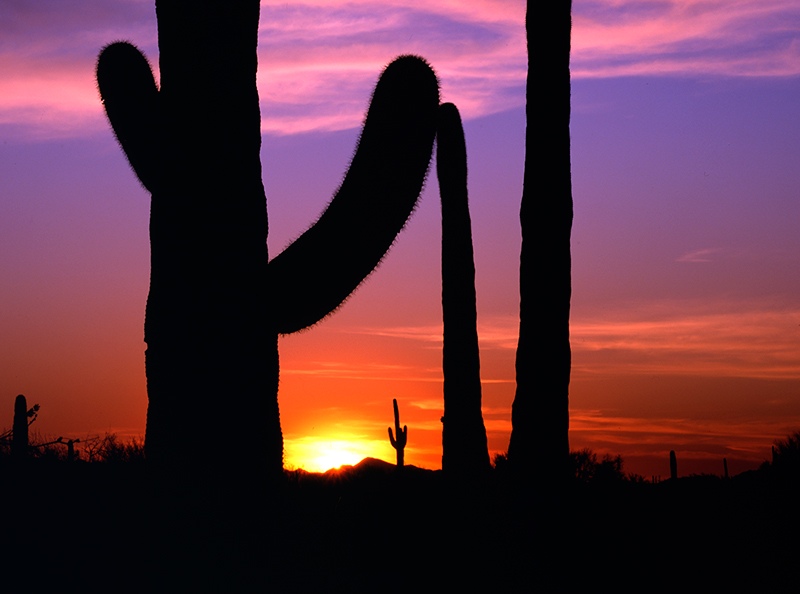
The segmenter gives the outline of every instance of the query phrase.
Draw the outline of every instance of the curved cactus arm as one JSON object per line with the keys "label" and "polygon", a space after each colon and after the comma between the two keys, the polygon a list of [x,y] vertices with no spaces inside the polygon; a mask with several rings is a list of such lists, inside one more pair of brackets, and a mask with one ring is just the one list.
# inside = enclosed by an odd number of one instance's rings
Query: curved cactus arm
{"label": "curved cactus arm", "polygon": [[96,73],[99,90],[107,116],[115,134],[136,175],[147,190],[154,194],[158,189],[160,155],[158,91],[150,64],[142,53],[134,45],[124,42],[117,42],[104,47],[98,59]]}
{"label": "curved cactus arm", "polygon": [[429,65],[420,57],[402,56],[391,63],[382,74],[375,89],[356,152],[346,176],[335,197],[316,223],[267,266],[270,285],[282,289],[273,292],[271,307],[278,334],[288,334],[313,325],[339,307],[380,262],[405,224],[423,187],[431,157],[439,102],[438,80]]}
{"label": "curved cactus arm", "polygon": [[389,427],[388,432],[390,440],[392,447],[397,448],[397,442],[394,437],[393,434],[392,429],[393,428]]}

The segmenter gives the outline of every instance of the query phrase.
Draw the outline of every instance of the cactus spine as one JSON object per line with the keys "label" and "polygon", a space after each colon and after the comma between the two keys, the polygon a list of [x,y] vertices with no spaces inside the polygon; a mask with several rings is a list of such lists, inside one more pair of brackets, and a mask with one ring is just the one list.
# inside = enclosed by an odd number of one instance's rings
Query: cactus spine
{"label": "cactus spine", "polygon": [[677,461],[675,451],[671,449],[670,454],[670,479],[678,479],[677,468]]}
{"label": "cactus spine", "polygon": [[[116,43],[105,48],[98,59],[97,80],[109,121],[135,173],[151,195],[151,279],[145,319],[146,369],[149,400],[146,435],[146,456],[150,462],[182,471],[200,463],[192,445],[205,435],[216,434],[221,445],[202,466],[228,469],[237,476],[254,476],[252,469],[266,467],[276,476],[282,472],[282,439],[277,398],[278,380],[277,334],[292,332],[311,325],[338,307],[382,258],[413,209],[425,178],[432,150],[438,104],[438,81],[429,66],[420,58],[402,57],[387,67],[376,88],[356,153],[341,188],[319,221],[278,258],[268,265],[266,198],[261,178],[259,105],[256,84],[259,2],[210,0],[192,3],[164,0],[157,3],[161,82],[159,89],[145,57],[129,43]],[[246,413],[221,424],[218,409],[228,394],[236,394],[236,407]]]}
{"label": "cactus spine", "polygon": [[508,453],[509,464],[519,476],[531,477],[538,487],[546,488],[565,483],[568,478],[569,387],[571,363],[569,336],[569,318],[571,291],[571,264],[570,241],[573,213],[570,161],[570,72],[571,0],[541,3],[527,2],[526,26],[528,47],[526,154],[520,216],[522,235],[520,262],[520,325],[516,364],[517,387],[512,410],[512,431]]}
{"label": "cactus spine", "polygon": [[407,441],[408,431],[405,425],[401,431],[399,423],[399,413],[397,400],[393,399],[394,418],[396,439],[395,439],[390,426],[388,430],[391,446],[396,449],[397,457],[396,466],[401,469],[404,465],[404,451]]}
{"label": "cactus spine", "polygon": [[455,105],[447,103],[440,106],[437,136],[437,172],[440,190],[442,214],[442,303],[444,328],[443,345],[444,402],[442,467],[445,472],[460,474],[483,472],[490,468],[486,432],[481,410],[480,360],[477,327],[475,272],[467,187],[467,160],[465,140],[460,115]]}

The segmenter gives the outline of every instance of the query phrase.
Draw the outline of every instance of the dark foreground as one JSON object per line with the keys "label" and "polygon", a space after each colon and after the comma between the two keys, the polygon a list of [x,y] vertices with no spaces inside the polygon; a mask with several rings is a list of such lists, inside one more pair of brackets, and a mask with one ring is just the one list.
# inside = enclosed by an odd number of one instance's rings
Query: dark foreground
{"label": "dark foreground", "polygon": [[38,464],[21,470],[7,465],[2,469],[0,503],[3,510],[2,562],[5,588],[14,591],[152,592],[345,591],[357,592],[432,591],[566,591],[603,584],[622,591],[692,585],[735,588],[779,586],[796,581],[800,495],[797,482],[755,471],[726,480],[709,477],[691,477],[657,484],[621,482],[600,486],[574,486],[549,500],[537,499],[499,473],[481,481],[452,485],[439,473],[407,467],[401,475],[387,464],[369,460],[342,472],[323,475],[290,472],[285,483],[252,497],[213,485],[190,488],[153,483],[142,464]]}

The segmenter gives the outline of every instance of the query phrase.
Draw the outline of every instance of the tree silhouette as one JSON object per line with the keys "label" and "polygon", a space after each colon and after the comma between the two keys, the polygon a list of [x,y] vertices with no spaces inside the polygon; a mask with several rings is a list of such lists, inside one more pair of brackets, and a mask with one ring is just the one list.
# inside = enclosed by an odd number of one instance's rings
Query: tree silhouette
{"label": "tree silhouette", "polygon": [[509,463],[518,474],[531,477],[539,486],[564,482],[568,476],[568,430],[569,420],[568,397],[571,362],[569,338],[569,315],[571,291],[571,264],[570,241],[573,214],[572,207],[569,124],[570,114],[570,79],[569,66],[571,23],[571,0],[537,3],[528,0],[526,26],[528,44],[527,113],[525,168],[520,216],[522,235],[520,263],[520,327],[516,361],[517,386],[512,412],[512,431],[508,454]]}
{"label": "tree silhouette", "polygon": [[[403,56],[388,67],[378,83],[351,167],[337,195],[316,224],[268,266],[266,202],[260,166],[260,113],[256,85],[259,2],[254,0],[236,2],[160,0],[156,5],[159,44],[160,88],[156,85],[148,62],[134,46],[120,42],[106,47],[98,59],[97,77],[106,112],[118,139],[140,181],[151,194],[151,276],[145,323],[147,388],[149,399],[146,436],[147,461],[180,473],[218,468],[242,476],[255,467],[268,468],[274,476],[282,472],[282,439],[277,398],[278,378],[277,334],[295,331],[314,323],[335,309],[379,262],[414,208],[430,161],[438,104],[438,81],[423,59]],[[202,462],[194,454],[197,442],[213,435],[217,445]]]}
{"label": "tree silhouette", "polygon": [[444,330],[443,341],[444,404],[442,469],[449,473],[463,474],[489,471],[490,467],[486,432],[481,410],[480,354],[478,340],[474,258],[468,202],[466,145],[460,115],[455,105],[448,103],[440,107],[437,134],[437,172],[440,189],[442,216],[442,299]]}

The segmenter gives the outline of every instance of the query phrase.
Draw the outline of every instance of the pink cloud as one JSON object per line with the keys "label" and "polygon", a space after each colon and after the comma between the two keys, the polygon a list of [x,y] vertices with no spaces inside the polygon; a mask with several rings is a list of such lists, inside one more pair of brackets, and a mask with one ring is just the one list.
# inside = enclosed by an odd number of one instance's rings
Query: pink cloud
{"label": "pink cloud", "polygon": [[[410,2],[341,2],[320,0],[291,5],[279,2],[262,2],[259,54],[259,84],[265,133],[280,134],[359,127],[373,86],[382,67],[398,54],[416,53],[429,59],[441,79],[443,100],[457,102],[465,120],[523,106],[526,69],[524,20],[526,4],[520,0],[469,2],[445,1],[420,5]],[[800,6],[792,0],[693,1],[598,0],[574,5],[572,71],[574,78],[650,75],[792,76],[800,73],[800,44],[795,35]],[[153,65],[157,64],[155,12],[151,0],[118,0],[99,7],[84,0],[69,2],[15,3],[0,28],[4,41],[0,54],[0,124],[27,136],[45,137],[92,134],[106,127],[92,77],[96,54],[105,43],[128,38],[146,51]]]}
{"label": "pink cloud", "polygon": [[744,0],[734,3],[724,0],[670,0],[655,3],[644,0],[597,0],[574,8],[572,68],[573,75],[579,77],[597,77],[651,75],[795,76],[800,72],[800,52],[796,38],[796,23],[800,17],[800,5],[790,0]]}

